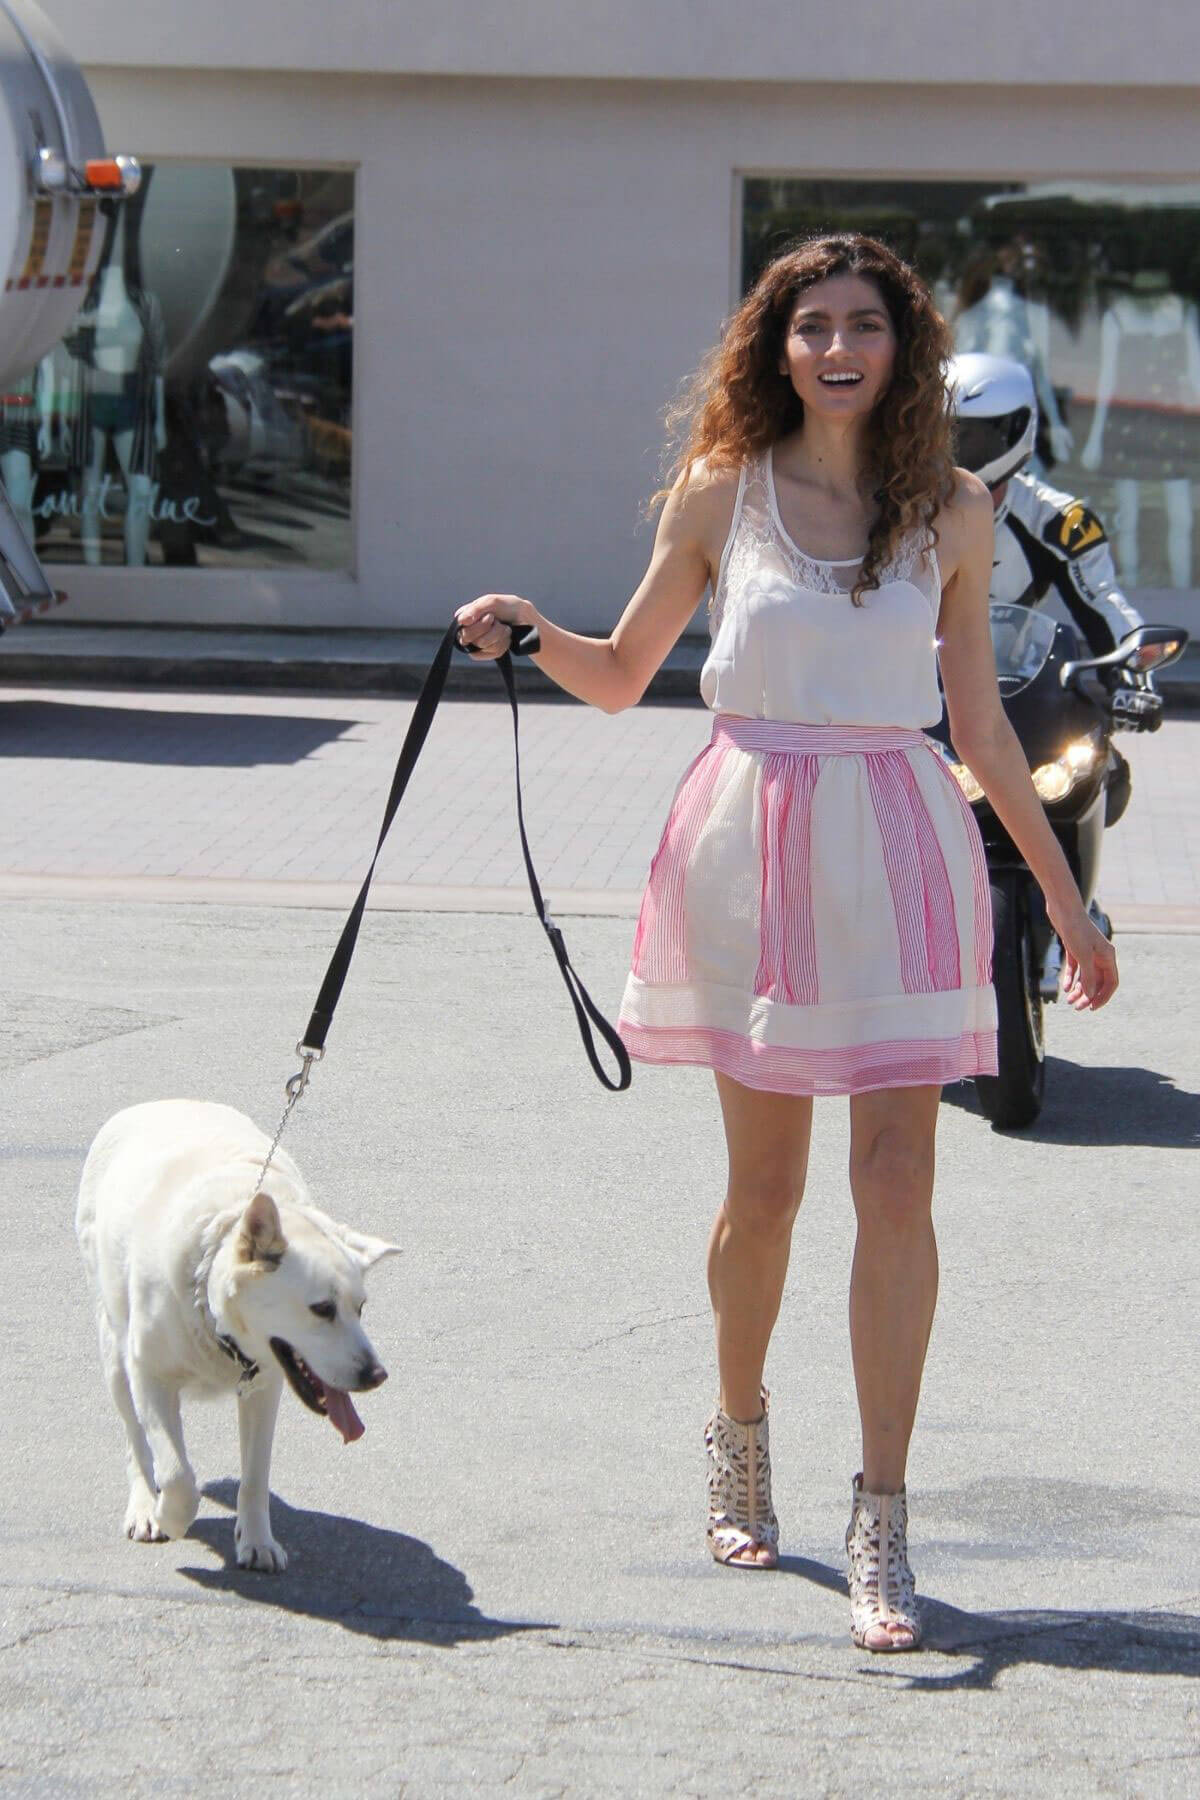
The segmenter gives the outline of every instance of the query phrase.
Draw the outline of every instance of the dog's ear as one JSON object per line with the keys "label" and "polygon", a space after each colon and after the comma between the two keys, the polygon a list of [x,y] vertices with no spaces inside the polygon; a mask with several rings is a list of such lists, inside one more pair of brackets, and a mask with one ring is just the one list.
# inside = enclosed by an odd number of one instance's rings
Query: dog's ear
{"label": "dog's ear", "polygon": [[286,1248],[286,1244],[277,1207],[270,1195],[260,1190],[254,1197],[243,1214],[239,1223],[236,1244],[236,1259],[244,1263],[261,1263],[271,1266],[277,1266]]}
{"label": "dog's ear", "polygon": [[335,1237],[365,1273],[377,1262],[389,1256],[402,1254],[401,1248],[382,1239],[359,1232],[339,1222],[331,1221]]}

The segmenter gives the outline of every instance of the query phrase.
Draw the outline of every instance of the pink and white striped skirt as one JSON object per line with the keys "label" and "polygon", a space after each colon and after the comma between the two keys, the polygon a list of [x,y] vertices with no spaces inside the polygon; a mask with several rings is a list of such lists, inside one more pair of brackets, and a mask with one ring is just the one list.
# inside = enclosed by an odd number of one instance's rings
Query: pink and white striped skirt
{"label": "pink and white striped skirt", "polygon": [[752,1088],[796,1094],[844,1094],[895,1086],[940,1084],[996,1071],[996,1016],[990,969],[992,940],[989,882],[979,830],[961,790],[932,744],[917,730],[794,724],[719,714],[709,744],[687,770],[677,790],[643,900],[618,1029],[632,1057],[645,1062],[698,1064],[719,1070]]}

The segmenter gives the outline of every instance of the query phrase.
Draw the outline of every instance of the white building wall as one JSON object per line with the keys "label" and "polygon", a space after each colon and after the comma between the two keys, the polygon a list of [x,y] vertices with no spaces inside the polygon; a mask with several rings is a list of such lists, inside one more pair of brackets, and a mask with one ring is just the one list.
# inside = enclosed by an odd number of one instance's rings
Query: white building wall
{"label": "white building wall", "polygon": [[158,0],[138,6],[127,0],[46,0],[45,8],[87,66],[206,68],[642,80],[922,83],[1069,86],[1116,83],[1160,87],[1200,80],[1200,13],[1185,0],[1141,0],[1137,6],[1099,8],[1095,0],[1012,0],[989,6],[962,0],[912,0],[900,7],[869,0],[793,0],[593,0],[585,6],[558,0],[508,0],[502,8],[471,0],[238,0]]}
{"label": "white building wall", "polygon": [[[252,164],[338,163],[357,166],[355,403],[356,569],[349,575],[104,568],[71,572],[74,617],[305,625],[430,626],[485,587],[526,592],[568,624],[596,630],[609,624],[641,573],[651,538],[639,510],[654,486],[662,407],[715,335],[734,294],[737,174],[773,171],[830,175],[1189,178],[1196,169],[1195,95],[1185,89],[1153,85],[1150,68],[1180,61],[1127,45],[1140,90],[940,85],[477,79],[280,72],[282,61],[414,62],[418,53],[458,68],[485,54],[495,64],[565,58],[559,7],[517,6],[505,47],[489,20],[471,37],[466,6],[443,8],[441,27],[417,30],[432,8],[343,4],[335,32],[326,6],[162,6],[99,25],[84,0],[55,0],[50,12],[85,62],[111,148]],[[675,4],[611,7],[639,70],[683,68],[675,30],[637,35],[632,20],[697,13]],[[746,38],[746,13],[794,19],[796,9],[764,5],[714,13],[703,60],[711,68]],[[903,48],[898,24],[880,8],[874,37],[856,34],[877,73]],[[607,50],[585,31],[570,55],[600,70]],[[934,27],[958,9],[925,7],[928,44],[951,56]],[[813,39],[813,56],[840,67],[828,32]],[[1071,0],[1058,23],[1091,11]],[[272,55],[274,71],[245,67]]]}

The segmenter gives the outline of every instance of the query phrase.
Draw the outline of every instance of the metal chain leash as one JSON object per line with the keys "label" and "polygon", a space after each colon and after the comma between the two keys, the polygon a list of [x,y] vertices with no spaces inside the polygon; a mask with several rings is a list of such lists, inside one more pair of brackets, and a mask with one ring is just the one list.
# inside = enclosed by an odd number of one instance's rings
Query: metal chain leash
{"label": "metal chain leash", "polygon": [[324,1055],[324,1048],[314,1048],[300,1041],[296,1046],[296,1052],[302,1059],[301,1068],[285,1082],[286,1104],[271,1144],[256,1181],[255,1192],[260,1190],[269,1170],[293,1110],[305,1092],[314,1062],[320,1061]]}

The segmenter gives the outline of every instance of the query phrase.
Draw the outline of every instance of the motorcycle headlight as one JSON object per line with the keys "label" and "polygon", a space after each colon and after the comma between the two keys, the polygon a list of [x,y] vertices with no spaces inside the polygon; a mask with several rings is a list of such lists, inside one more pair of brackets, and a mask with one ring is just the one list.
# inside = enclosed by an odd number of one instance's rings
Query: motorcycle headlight
{"label": "motorcycle headlight", "polygon": [[952,752],[943,744],[936,740],[930,740],[962,790],[969,803],[973,803],[984,797],[984,790],[967,767],[955,758]]}
{"label": "motorcycle headlight", "polygon": [[1088,738],[1074,741],[1066,747],[1062,758],[1076,778],[1089,772],[1094,767],[1099,751],[1099,745],[1092,739]]}
{"label": "motorcycle headlight", "polygon": [[1063,799],[1074,787],[1075,777],[1065,760],[1060,760],[1040,766],[1032,772],[1032,779],[1035,790],[1042,802],[1053,802]]}
{"label": "motorcycle headlight", "polygon": [[972,804],[984,798],[984,790],[968,767],[954,760],[950,766],[953,774],[968,801]]}
{"label": "motorcycle headlight", "polygon": [[1088,738],[1074,741],[1066,746],[1061,756],[1052,762],[1044,764],[1032,771],[1032,781],[1038,796],[1045,802],[1053,802],[1063,799],[1071,792],[1077,781],[1092,770],[1099,754],[1099,746],[1095,740]]}

